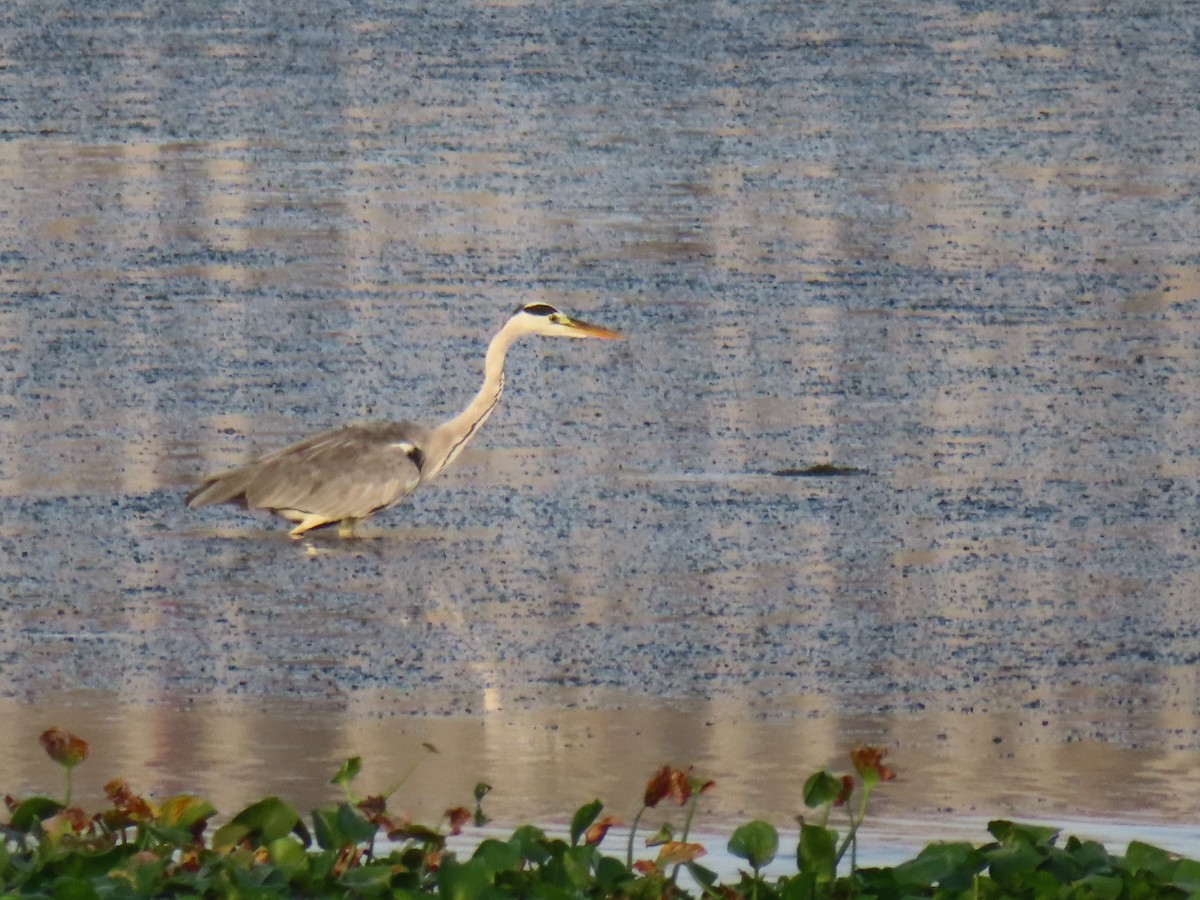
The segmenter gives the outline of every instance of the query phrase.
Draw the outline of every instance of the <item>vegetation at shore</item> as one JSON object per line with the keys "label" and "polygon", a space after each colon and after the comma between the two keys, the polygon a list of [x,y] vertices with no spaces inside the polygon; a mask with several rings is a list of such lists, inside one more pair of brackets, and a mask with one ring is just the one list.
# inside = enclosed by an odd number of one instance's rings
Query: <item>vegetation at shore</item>
{"label": "vegetation at shore", "polygon": [[[86,741],[53,727],[41,735],[42,746],[65,771],[64,797],[5,798],[10,820],[0,827],[0,897],[36,896],[80,900],[95,898],[194,897],[280,898],[291,897],[439,897],[455,900],[606,898],[712,898],[716,900],[816,900],[820,898],[1073,898],[1103,900],[1200,897],[1200,863],[1133,841],[1121,857],[1096,842],[1060,837],[1054,828],[1001,821],[989,823],[989,843],[933,842],[912,859],[890,868],[857,865],[858,832],[874,789],[895,775],[884,763],[885,749],[866,747],[851,752],[852,774],[814,773],[802,788],[797,842],[785,875],[768,875],[764,870],[780,857],[780,833],[761,819],[737,827],[728,838],[727,851],[745,864],[734,879],[723,881],[702,863],[706,848],[690,838],[698,798],[716,786],[688,771],[665,766],[651,777],[622,846],[615,853],[601,850],[610,830],[620,824],[597,800],[581,806],[572,816],[567,837],[553,837],[532,824],[518,828],[506,839],[482,838],[469,853],[448,850],[447,838],[488,822],[482,804],[490,786],[476,785],[472,806],[450,808],[435,828],[388,809],[391,793],[359,798],[352,787],[362,761],[350,758],[331,779],[346,795],[337,805],[313,811],[307,821],[279,797],[260,799],[209,831],[218,811],[203,798],[181,794],[153,804],[119,778],[105,785],[109,807],[92,814],[72,804],[72,771],[90,754]],[[665,808],[675,812],[651,834],[640,831],[646,814]]]}

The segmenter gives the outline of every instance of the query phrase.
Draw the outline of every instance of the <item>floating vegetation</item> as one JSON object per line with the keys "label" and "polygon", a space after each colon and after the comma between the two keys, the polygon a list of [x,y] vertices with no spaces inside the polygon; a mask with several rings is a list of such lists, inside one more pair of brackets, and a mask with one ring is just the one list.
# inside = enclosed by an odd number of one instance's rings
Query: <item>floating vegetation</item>
{"label": "floating vegetation", "polygon": [[[1200,892],[1200,864],[1137,841],[1119,858],[1096,843],[1070,838],[1060,846],[1056,829],[994,820],[989,844],[932,843],[912,860],[885,869],[857,866],[857,834],[876,786],[893,778],[882,747],[863,747],[851,752],[853,774],[814,773],[803,786],[794,872],[767,878],[763,870],[778,858],[781,837],[773,824],[758,819],[736,828],[728,839],[727,851],[747,866],[728,884],[700,863],[706,849],[689,834],[698,798],[716,785],[685,770],[663,766],[648,783],[621,858],[599,849],[616,820],[598,799],[577,809],[564,840],[529,824],[516,829],[507,840],[481,839],[467,858],[447,849],[447,837],[488,821],[481,804],[491,787],[481,783],[473,790],[474,805],[449,808],[436,826],[421,825],[387,807],[390,794],[360,797],[352,790],[362,759],[348,759],[330,781],[344,788],[344,801],[312,813],[308,822],[277,796],[258,800],[207,835],[217,810],[201,798],[180,794],[155,805],[118,778],[105,786],[109,807],[91,815],[70,802],[70,773],[89,756],[88,742],[55,728],[42,735],[42,745],[67,774],[63,799],[5,797],[11,819],[0,827],[0,891],[5,895],[73,898],[214,897],[442,897],[462,900],[512,898],[751,898],[755,900],[802,900],[828,898],[1185,898]],[[653,834],[636,841],[642,818],[660,806],[680,808],[683,822],[664,821]],[[845,822],[843,833],[830,824],[834,818]]]}

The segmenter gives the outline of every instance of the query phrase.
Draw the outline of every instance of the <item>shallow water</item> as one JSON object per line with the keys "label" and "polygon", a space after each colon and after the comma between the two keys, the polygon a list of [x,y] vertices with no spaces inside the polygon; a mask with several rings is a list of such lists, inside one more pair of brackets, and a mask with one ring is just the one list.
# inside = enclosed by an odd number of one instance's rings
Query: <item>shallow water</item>
{"label": "shallow water", "polygon": [[[627,808],[657,764],[697,762],[721,784],[713,820],[794,813],[801,778],[862,742],[886,743],[906,781],[880,799],[881,815],[941,828],[1003,814],[1183,825],[1194,821],[1200,730],[1196,567],[1199,146],[1200,15],[1174,3],[1112,9],[1071,2],[1039,14],[1019,5],[807,4],[175,4],[155,9],[116,3],[11,5],[0,11],[0,687],[9,743],[0,756],[0,784],[10,791],[55,784],[34,739],[52,721],[93,738],[95,784],[123,773],[157,791],[203,788],[228,806],[273,789],[316,803],[340,757],[361,751],[369,767],[397,771],[425,739],[440,747],[447,794],[486,777],[514,816],[553,817],[598,792]],[[513,351],[505,402],[452,474],[365,526],[364,540],[289,542],[283,524],[230,508],[184,511],[181,496],[201,476],[341,421],[368,416],[433,420],[457,411],[477,387],[484,342],[514,306],[540,298],[629,334],[623,344],[531,341]],[[860,471],[846,477],[800,478],[774,474],[826,461]]]}

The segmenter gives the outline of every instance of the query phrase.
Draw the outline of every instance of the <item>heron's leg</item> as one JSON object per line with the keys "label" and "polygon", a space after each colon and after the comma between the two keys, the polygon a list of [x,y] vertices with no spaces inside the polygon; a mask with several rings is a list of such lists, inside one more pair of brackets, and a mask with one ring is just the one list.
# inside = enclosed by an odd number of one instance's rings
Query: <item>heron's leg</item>
{"label": "heron's leg", "polygon": [[290,530],[289,536],[295,539],[299,539],[310,529],[329,523],[331,520],[316,514],[308,514],[302,519],[296,527]]}
{"label": "heron's leg", "polygon": [[345,518],[340,521],[338,527],[338,536],[342,539],[354,538],[354,529],[358,520],[354,518]]}

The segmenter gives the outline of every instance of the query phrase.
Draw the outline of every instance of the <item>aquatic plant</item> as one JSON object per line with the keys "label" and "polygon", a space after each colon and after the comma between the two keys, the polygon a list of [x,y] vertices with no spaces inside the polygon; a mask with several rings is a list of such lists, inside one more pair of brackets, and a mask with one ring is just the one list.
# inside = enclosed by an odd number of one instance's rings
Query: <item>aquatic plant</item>
{"label": "aquatic plant", "polygon": [[[1099,844],[1070,837],[1060,845],[1057,829],[997,820],[987,826],[993,840],[978,846],[966,842],[932,843],[911,860],[892,867],[864,868],[856,864],[857,836],[874,789],[895,776],[883,762],[884,748],[860,747],[850,754],[854,774],[816,773],[803,785],[794,871],[768,878],[765,870],[777,860],[782,837],[772,824],[759,819],[735,828],[728,840],[728,852],[748,865],[731,884],[700,864],[705,847],[689,839],[698,798],[716,786],[686,770],[665,766],[651,777],[630,829],[623,859],[602,853],[600,846],[618,822],[597,799],[576,809],[564,840],[529,824],[518,828],[507,839],[483,838],[464,859],[447,847],[447,837],[488,821],[481,804],[491,787],[480,782],[473,792],[474,807],[452,806],[434,827],[388,809],[388,800],[413,769],[385,794],[359,797],[352,788],[363,761],[349,758],[330,779],[345,793],[342,802],[312,812],[308,822],[277,796],[247,806],[207,835],[217,810],[204,799],[182,794],[154,804],[118,778],[104,786],[109,806],[93,815],[72,804],[71,774],[89,756],[88,742],[55,728],[41,735],[43,748],[65,771],[64,799],[5,797],[10,820],[0,827],[0,891],[1,895],[66,898],[223,897],[441,897],[456,900],[519,898],[688,898],[775,900],[841,900],[845,898],[1180,898],[1200,896],[1200,863],[1133,841],[1123,856],[1113,856]],[[638,846],[636,838],[643,817],[668,801],[684,811],[679,830],[668,819]],[[845,809],[845,834],[830,826],[836,809]],[[691,876],[686,886],[677,878],[682,870]]]}

